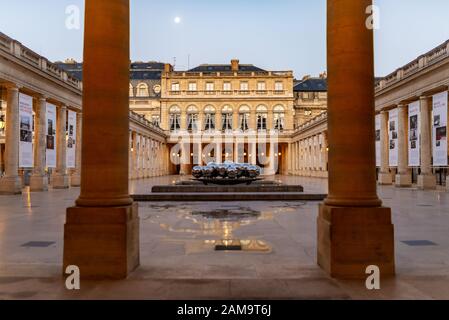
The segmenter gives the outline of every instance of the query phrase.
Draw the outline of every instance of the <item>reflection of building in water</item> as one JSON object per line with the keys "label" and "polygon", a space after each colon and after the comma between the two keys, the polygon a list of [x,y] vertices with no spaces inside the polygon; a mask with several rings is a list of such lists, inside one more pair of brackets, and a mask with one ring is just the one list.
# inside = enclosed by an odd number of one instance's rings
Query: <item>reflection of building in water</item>
{"label": "reflection of building in water", "polygon": [[[190,251],[200,250],[205,246],[211,249],[224,250],[233,250],[255,252],[267,252],[271,251],[271,247],[264,241],[259,239],[235,239],[233,232],[242,227],[257,223],[262,220],[273,220],[273,213],[262,213],[245,208],[237,208],[235,209],[219,209],[214,211],[196,212],[191,213],[187,210],[178,218],[193,222],[198,228],[193,227],[187,228],[177,228],[171,225],[163,223],[159,226],[164,230],[174,233],[184,233],[188,235],[195,235],[196,238],[212,237],[201,241],[198,248],[191,245]],[[153,220],[153,224],[158,222]],[[219,239],[210,239],[214,237]]]}

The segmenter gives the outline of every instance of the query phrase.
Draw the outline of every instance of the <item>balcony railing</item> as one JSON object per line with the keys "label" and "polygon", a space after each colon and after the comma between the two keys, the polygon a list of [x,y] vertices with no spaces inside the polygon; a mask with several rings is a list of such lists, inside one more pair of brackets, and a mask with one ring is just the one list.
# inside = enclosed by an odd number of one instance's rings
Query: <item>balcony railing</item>
{"label": "balcony railing", "polygon": [[19,42],[11,38],[0,32],[0,51],[8,55],[13,56],[18,59],[19,59],[34,68],[38,69],[43,72],[52,77],[53,79],[61,81],[78,90],[82,90],[82,82],[73,77],[63,70],[59,68],[44,57],[41,56],[30,49],[26,47]]}
{"label": "balcony railing", "polygon": [[376,83],[375,90],[379,91],[417,73],[442,60],[449,57],[449,41],[446,42],[414,60],[401,68],[388,75]]}

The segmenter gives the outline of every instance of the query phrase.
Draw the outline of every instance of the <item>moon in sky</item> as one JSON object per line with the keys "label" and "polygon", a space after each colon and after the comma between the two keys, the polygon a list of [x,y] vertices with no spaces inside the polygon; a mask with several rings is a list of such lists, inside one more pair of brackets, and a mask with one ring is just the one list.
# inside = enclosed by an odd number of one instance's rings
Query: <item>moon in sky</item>
{"label": "moon in sky", "polygon": [[181,17],[178,16],[174,18],[174,22],[177,24],[181,23]]}

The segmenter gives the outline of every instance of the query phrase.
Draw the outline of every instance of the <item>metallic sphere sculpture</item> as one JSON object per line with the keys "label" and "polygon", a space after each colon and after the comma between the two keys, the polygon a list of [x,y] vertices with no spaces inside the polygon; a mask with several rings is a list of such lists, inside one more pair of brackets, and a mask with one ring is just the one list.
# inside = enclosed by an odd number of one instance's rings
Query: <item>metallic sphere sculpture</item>
{"label": "metallic sphere sculpture", "polygon": [[246,163],[236,163],[227,161],[222,164],[218,164],[213,162],[209,163],[205,166],[195,166],[192,170],[192,174],[195,179],[199,179],[203,178],[210,179],[232,180],[243,179],[257,179],[261,174],[261,168],[255,165],[251,165]]}

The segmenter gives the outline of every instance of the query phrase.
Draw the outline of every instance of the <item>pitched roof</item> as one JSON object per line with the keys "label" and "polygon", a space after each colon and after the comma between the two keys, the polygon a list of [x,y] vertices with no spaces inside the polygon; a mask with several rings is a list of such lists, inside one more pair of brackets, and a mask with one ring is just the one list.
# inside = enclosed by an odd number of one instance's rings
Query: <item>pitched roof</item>
{"label": "pitched roof", "polygon": [[305,80],[301,81],[294,86],[294,91],[297,92],[326,92],[327,90],[327,79],[319,78],[310,78]]}
{"label": "pitched roof", "polygon": [[[164,68],[164,63],[156,62],[132,62],[130,68],[130,80],[161,80],[162,72]],[[70,63],[56,62],[55,64],[60,68],[73,75],[77,80],[82,80],[83,72],[83,63]]]}
{"label": "pitched roof", "polygon": [[[232,68],[230,64],[203,64],[201,65],[196,67],[192,69],[188,70],[188,72],[231,72]],[[266,70],[264,70],[253,65],[244,64],[240,64],[239,67],[239,71],[245,72],[266,72]]]}

